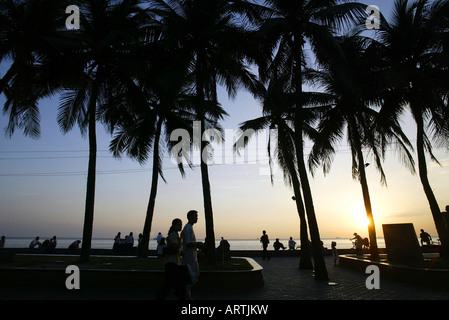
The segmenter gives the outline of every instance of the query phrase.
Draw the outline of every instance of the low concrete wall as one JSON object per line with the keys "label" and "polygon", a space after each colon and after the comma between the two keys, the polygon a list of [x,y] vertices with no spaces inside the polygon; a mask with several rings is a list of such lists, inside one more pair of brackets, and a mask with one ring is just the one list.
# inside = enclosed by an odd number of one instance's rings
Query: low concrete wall
{"label": "low concrete wall", "polygon": [[[122,270],[90,269],[80,269],[80,282],[82,287],[87,288],[116,289],[120,288],[136,290],[150,288],[157,288],[163,285],[164,279],[164,271],[147,270],[149,271],[135,270],[126,271]],[[65,273],[65,265],[58,268],[9,268],[5,266],[0,269],[0,282],[4,288],[8,286],[22,288],[61,288],[65,289],[65,282],[69,275]],[[262,270],[264,269],[251,258],[245,257],[240,257],[245,259],[253,266],[253,270],[213,271],[201,271],[199,281],[195,286],[199,288],[208,288],[212,287],[219,290],[234,290],[264,286]]]}
{"label": "low concrete wall", "polygon": [[435,288],[449,289],[449,269],[436,269],[411,267],[404,265],[379,261],[375,261],[358,257],[354,255],[342,255],[339,262],[340,266],[350,268],[361,272],[365,272],[367,266],[371,265],[375,265],[379,267],[380,277],[404,282],[422,285]]}

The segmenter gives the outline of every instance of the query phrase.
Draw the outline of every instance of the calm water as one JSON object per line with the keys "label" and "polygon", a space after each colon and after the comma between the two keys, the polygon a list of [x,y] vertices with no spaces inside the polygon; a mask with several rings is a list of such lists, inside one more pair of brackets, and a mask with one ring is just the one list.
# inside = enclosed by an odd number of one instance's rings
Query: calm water
{"label": "calm water", "polygon": [[[262,248],[259,239],[228,239],[232,250],[261,250]],[[11,237],[6,239],[5,248],[28,248],[30,242],[35,238],[25,238]],[[347,238],[322,238],[324,246],[330,249],[332,241],[336,241],[338,249],[345,249],[352,248],[352,242]],[[92,249],[112,249],[113,243],[113,238],[92,238]],[[66,248],[74,241],[79,239],[73,238],[57,238],[57,248]],[[377,238],[378,248],[385,248],[384,238]],[[156,241],[152,239],[150,242],[150,249],[156,249]],[[288,247],[288,239],[280,239],[280,242],[284,244],[284,246]],[[272,244],[275,240],[271,238],[270,242],[269,249],[273,249]],[[51,238],[40,237],[41,242]],[[300,242],[299,239],[294,239],[299,247]],[[137,246],[137,240],[135,240],[134,245]],[[216,241],[217,247],[219,244],[219,240]],[[202,239],[198,239],[198,241],[203,241]],[[79,240],[83,240],[80,237]]]}

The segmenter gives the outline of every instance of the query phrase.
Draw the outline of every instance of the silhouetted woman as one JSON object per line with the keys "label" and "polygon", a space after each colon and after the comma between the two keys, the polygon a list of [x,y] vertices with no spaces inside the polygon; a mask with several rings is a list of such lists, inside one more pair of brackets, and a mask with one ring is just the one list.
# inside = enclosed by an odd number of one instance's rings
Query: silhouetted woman
{"label": "silhouetted woman", "polygon": [[166,239],[165,260],[166,258],[165,271],[165,281],[156,298],[156,300],[163,300],[169,293],[173,286],[175,288],[175,294],[179,300],[184,300],[185,296],[185,278],[184,269],[181,265],[181,240],[179,234],[182,228],[182,221],[177,218],[173,220]]}

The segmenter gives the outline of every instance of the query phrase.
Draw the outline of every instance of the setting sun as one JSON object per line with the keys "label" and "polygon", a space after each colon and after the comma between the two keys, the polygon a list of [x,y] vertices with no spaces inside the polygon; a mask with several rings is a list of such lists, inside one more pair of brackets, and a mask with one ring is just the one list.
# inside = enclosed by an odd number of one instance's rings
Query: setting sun
{"label": "setting sun", "polygon": [[369,221],[366,215],[366,212],[362,212],[357,212],[356,215],[356,221],[358,226],[360,227],[367,228],[369,223]]}
{"label": "setting sun", "polygon": [[364,204],[358,204],[353,206],[351,211],[353,214],[354,223],[357,227],[362,228],[363,228],[364,231],[368,227],[369,221],[367,217],[366,211],[363,205]]}

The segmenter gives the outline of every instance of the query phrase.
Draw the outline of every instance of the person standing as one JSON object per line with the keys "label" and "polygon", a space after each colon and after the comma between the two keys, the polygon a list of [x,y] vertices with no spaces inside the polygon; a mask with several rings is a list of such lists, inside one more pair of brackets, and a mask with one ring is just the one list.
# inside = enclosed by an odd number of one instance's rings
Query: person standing
{"label": "person standing", "polygon": [[121,242],[121,232],[118,232],[114,239],[113,249],[113,253],[114,251],[115,253],[119,251],[119,249]]}
{"label": "person standing", "polygon": [[179,300],[185,300],[185,278],[186,272],[182,269],[186,267],[181,265],[181,240],[179,233],[182,228],[182,221],[178,218],[173,220],[166,239],[165,260],[166,258],[165,269],[165,281],[156,298],[156,300],[163,300],[174,286],[175,290],[175,294]]}
{"label": "person standing", "polygon": [[337,243],[334,241],[332,241],[331,244],[332,254],[333,256],[334,266],[338,266],[339,258],[339,256],[338,251],[336,247]]}
{"label": "person standing", "polygon": [[158,232],[158,234],[156,238],[157,244],[159,244],[159,243],[163,236],[162,236],[161,232]]}
{"label": "person standing", "polygon": [[267,250],[269,242],[269,238],[265,230],[263,230],[263,234],[260,239],[260,241],[262,244],[263,251],[262,254],[262,260],[268,259],[269,261],[270,257]]}
{"label": "person standing", "polygon": [[126,238],[126,248],[128,253],[131,254],[133,252],[134,242],[133,232],[130,232],[128,236]]}
{"label": "person standing", "polygon": [[198,220],[198,212],[194,210],[190,210],[187,214],[188,223],[184,227],[181,235],[184,255],[182,261],[183,265],[187,266],[190,279],[189,283],[186,286],[186,299],[191,300],[191,290],[192,286],[198,282],[199,274],[199,267],[197,257],[197,250],[203,246],[203,242],[197,242],[193,226]]}
{"label": "person standing", "polygon": [[142,244],[143,234],[141,233],[139,233],[138,238],[138,250],[140,250]]}

